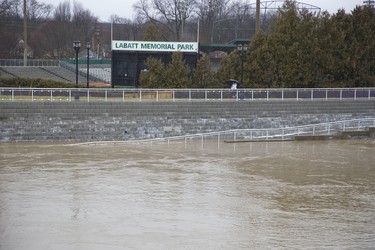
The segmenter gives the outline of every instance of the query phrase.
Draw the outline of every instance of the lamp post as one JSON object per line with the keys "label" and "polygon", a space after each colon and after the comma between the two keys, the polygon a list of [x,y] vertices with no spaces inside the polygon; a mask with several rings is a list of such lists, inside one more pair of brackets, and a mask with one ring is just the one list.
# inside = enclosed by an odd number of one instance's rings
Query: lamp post
{"label": "lamp post", "polygon": [[90,42],[86,42],[87,56],[87,88],[89,88],[89,52],[91,45],[90,47]]}
{"label": "lamp post", "polygon": [[76,88],[78,88],[78,54],[81,46],[81,42],[79,41],[74,41],[73,43],[73,47],[76,53],[76,59],[75,57],[76,61]]}
{"label": "lamp post", "polygon": [[243,86],[243,68],[244,56],[246,52],[248,49],[248,45],[246,44],[238,44],[237,47],[238,52],[239,50],[241,61],[241,83]]}

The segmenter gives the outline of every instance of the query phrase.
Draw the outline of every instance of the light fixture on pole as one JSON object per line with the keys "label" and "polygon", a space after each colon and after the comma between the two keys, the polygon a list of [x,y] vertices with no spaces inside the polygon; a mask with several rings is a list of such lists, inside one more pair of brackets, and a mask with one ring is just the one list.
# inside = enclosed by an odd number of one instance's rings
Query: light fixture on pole
{"label": "light fixture on pole", "polygon": [[90,42],[86,42],[87,56],[87,88],[89,88],[89,54],[90,46],[91,48]]}
{"label": "light fixture on pole", "polygon": [[243,68],[244,56],[248,49],[248,45],[246,44],[238,44],[237,47],[238,52],[239,50],[241,61],[241,85],[243,85]]}
{"label": "light fixture on pole", "polygon": [[75,57],[76,61],[76,88],[78,88],[78,56],[81,45],[81,42],[79,41],[74,41],[73,43],[73,47],[75,51],[76,55],[76,59]]}

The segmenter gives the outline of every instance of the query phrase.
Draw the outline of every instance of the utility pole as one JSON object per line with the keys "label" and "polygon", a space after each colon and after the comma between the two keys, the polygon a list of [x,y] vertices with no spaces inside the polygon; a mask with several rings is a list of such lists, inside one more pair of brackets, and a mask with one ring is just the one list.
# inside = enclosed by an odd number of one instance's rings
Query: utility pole
{"label": "utility pole", "polygon": [[27,11],[26,0],[23,1],[24,5],[23,11],[24,21],[24,49],[23,53],[24,59],[24,66],[27,66],[27,56],[28,52],[27,47],[28,49],[27,30]]}
{"label": "utility pole", "polygon": [[261,28],[260,27],[260,0],[257,0],[256,3],[256,33],[258,33],[259,32]]}

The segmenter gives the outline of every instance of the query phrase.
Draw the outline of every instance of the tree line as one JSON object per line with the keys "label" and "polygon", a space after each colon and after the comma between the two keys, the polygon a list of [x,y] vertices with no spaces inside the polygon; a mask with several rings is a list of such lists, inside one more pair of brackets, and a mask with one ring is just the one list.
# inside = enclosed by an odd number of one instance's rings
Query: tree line
{"label": "tree line", "polygon": [[[199,23],[200,35],[199,40],[203,43],[226,43],[236,38],[249,37],[254,34],[255,24],[255,11],[252,6],[237,0],[138,0],[134,6],[135,16],[131,18],[114,15],[104,22],[100,22],[98,17],[79,2],[64,0],[55,7],[49,4],[42,3],[35,0],[27,0],[28,40],[28,45],[33,53],[28,55],[29,58],[48,58],[59,59],[75,56],[72,47],[72,41],[79,40],[83,42],[91,41],[94,48],[103,57],[110,56],[111,24],[113,29],[113,38],[117,40],[145,40],[168,41],[197,41],[198,23]],[[23,48],[19,43],[23,38],[23,21],[24,17],[22,0],[0,0],[0,36],[2,40],[0,47],[0,58],[22,58]],[[273,14],[270,12],[263,17],[264,29],[267,29]]]}
{"label": "tree line", "polygon": [[[221,0],[140,0],[133,6],[137,14],[133,20],[114,15],[110,17],[114,32],[114,39],[129,40],[174,41],[196,41],[197,27],[199,21],[201,31],[199,39],[201,43],[225,43],[236,38],[251,38],[248,50],[244,56],[242,87],[351,87],[374,86],[375,62],[375,12],[372,6],[358,6],[348,14],[343,9],[332,15],[327,12],[312,12],[306,9],[298,9],[294,1],[287,1],[274,13],[269,13],[262,21],[262,31],[254,35],[255,20],[253,9],[240,1]],[[47,58],[60,59],[73,57],[72,40],[92,41],[92,48],[104,57],[110,53],[110,26],[106,23],[100,23],[98,18],[77,1],[71,5],[69,1],[62,2],[56,7],[33,0],[28,0],[29,46],[33,52],[32,58]],[[164,65],[159,61],[151,58],[147,61],[148,71],[141,72],[140,87],[186,87],[195,88],[228,87],[225,80],[241,78],[241,58],[238,50],[234,50],[222,58],[219,70],[213,70],[208,55],[202,54],[195,69],[190,70],[179,53],[175,54],[170,65]],[[23,38],[23,0],[1,0],[0,5],[0,58],[22,58],[22,49],[17,42]],[[237,27],[227,26],[235,19]]]}
{"label": "tree line", "polygon": [[[272,21],[269,31],[257,33],[251,40],[248,50],[244,56],[243,81],[240,85],[246,88],[262,87],[273,88],[289,88],[350,87],[375,87],[375,9],[370,6],[358,6],[349,14],[341,10],[331,16],[328,12],[317,13],[310,12],[305,9],[297,9],[295,4],[291,1],[286,1]],[[150,58],[146,63],[150,71],[142,72],[140,81],[142,87],[181,87],[204,88],[228,87],[226,80],[231,79],[240,79],[241,73],[241,55],[236,49],[224,57],[219,70],[213,72],[208,55],[203,54],[199,60],[197,66],[190,74],[186,73],[186,64],[182,61],[182,56],[174,56],[171,65],[164,66],[161,61]],[[181,65],[180,70],[172,69],[174,63]]]}
{"label": "tree line", "polygon": [[[91,41],[95,33],[95,28],[98,22],[98,18],[93,15],[90,11],[86,9],[79,2],[75,2],[72,6],[69,1],[61,2],[55,9],[51,4],[40,3],[36,0],[27,0],[28,46],[30,48],[28,58],[45,59],[58,59],[72,57],[73,53],[72,48],[72,41],[76,40],[87,41]],[[23,46],[22,42],[24,37],[23,30],[23,21],[24,17],[23,12],[23,1],[17,0],[2,0],[0,3],[0,34],[2,41],[0,44],[0,58],[22,58],[23,54]]]}
{"label": "tree line", "polygon": [[[270,33],[259,33],[252,39],[246,59],[246,76],[244,86],[291,87],[364,87],[375,86],[375,9],[371,6],[358,6],[349,15],[342,10],[331,16],[327,12],[319,13],[311,13],[306,10],[297,10],[292,2],[286,2],[273,21]],[[229,66],[228,71],[235,70]]]}

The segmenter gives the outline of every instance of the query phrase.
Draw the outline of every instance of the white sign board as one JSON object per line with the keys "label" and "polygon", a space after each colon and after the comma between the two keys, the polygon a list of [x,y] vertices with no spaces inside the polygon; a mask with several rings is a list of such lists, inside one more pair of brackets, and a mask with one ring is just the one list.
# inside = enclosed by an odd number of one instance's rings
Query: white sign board
{"label": "white sign board", "polygon": [[127,51],[147,51],[152,52],[150,51],[165,52],[183,52],[198,53],[198,42],[163,42],[141,41],[124,41],[112,40],[112,50]]}

